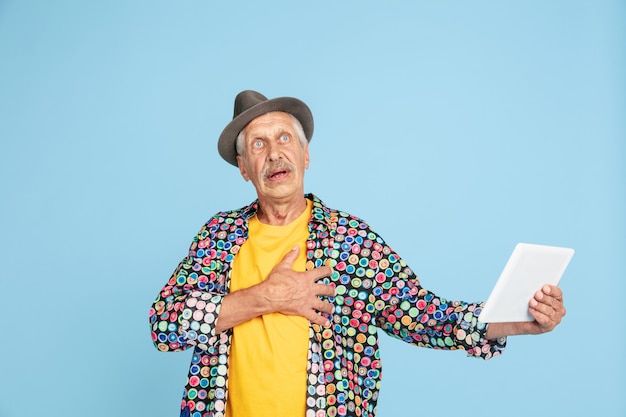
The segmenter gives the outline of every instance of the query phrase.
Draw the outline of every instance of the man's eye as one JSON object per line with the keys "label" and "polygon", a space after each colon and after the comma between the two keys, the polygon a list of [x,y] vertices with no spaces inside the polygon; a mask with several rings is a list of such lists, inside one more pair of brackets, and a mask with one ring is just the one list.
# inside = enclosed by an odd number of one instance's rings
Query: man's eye
{"label": "man's eye", "polygon": [[290,136],[286,134],[282,134],[284,135],[281,135],[280,140],[282,142],[288,142],[290,140]]}
{"label": "man's eye", "polygon": [[254,141],[252,145],[253,145],[254,148],[259,148],[263,146],[263,142],[261,140],[257,140],[255,141]]}

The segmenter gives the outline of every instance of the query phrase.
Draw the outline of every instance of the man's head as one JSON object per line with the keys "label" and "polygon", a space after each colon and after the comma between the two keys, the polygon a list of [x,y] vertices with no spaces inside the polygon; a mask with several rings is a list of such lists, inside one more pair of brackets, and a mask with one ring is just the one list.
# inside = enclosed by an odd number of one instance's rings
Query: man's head
{"label": "man's head", "polygon": [[239,93],[235,100],[234,117],[221,134],[218,143],[219,154],[228,162],[239,167],[242,177],[247,181],[251,181],[256,189],[260,202],[280,201],[298,196],[302,197],[304,192],[304,171],[308,168],[309,162],[308,142],[311,138],[313,131],[313,119],[310,109],[300,100],[288,96],[269,100],[259,93],[250,90]]}
{"label": "man's head", "polygon": [[247,181],[251,181],[256,189],[259,200],[263,203],[270,201],[278,202],[304,196],[304,173],[309,164],[308,143],[304,137],[298,121],[290,114],[283,112],[270,112],[257,117],[247,124],[239,136],[240,153],[237,157],[238,164],[242,177]]}
{"label": "man's head", "polygon": [[257,117],[272,112],[284,112],[292,115],[299,121],[307,141],[311,140],[314,125],[311,111],[305,103],[298,99],[290,97],[281,97],[273,99],[268,99],[260,93],[250,90],[246,90],[238,94],[235,99],[234,106],[234,113],[232,121],[227,125],[221,134],[218,141],[218,150],[223,159],[234,166],[238,166],[237,161],[236,140],[238,136],[248,124]]}

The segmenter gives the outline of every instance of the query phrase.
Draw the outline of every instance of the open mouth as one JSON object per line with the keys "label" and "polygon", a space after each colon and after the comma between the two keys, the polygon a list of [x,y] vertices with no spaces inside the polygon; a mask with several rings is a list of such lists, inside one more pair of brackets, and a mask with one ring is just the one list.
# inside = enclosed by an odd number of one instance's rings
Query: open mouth
{"label": "open mouth", "polygon": [[286,168],[282,168],[270,172],[266,177],[270,180],[277,180],[282,178],[288,175],[290,171]]}
{"label": "open mouth", "polygon": [[271,161],[265,168],[265,173],[264,177],[269,181],[279,181],[284,178],[290,175],[294,168],[288,163],[284,161],[280,160],[281,161]]}

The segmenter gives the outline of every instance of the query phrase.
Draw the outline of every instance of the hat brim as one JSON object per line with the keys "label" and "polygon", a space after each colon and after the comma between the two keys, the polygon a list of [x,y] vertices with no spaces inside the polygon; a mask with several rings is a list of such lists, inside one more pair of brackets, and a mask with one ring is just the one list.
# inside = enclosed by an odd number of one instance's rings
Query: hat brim
{"label": "hat brim", "polygon": [[278,111],[292,114],[301,124],[307,140],[310,143],[314,127],[312,114],[308,106],[300,100],[292,97],[279,97],[262,102],[244,111],[235,117],[223,130],[218,140],[218,151],[221,157],[229,163],[237,167],[236,139],[240,132],[255,118],[267,113]]}

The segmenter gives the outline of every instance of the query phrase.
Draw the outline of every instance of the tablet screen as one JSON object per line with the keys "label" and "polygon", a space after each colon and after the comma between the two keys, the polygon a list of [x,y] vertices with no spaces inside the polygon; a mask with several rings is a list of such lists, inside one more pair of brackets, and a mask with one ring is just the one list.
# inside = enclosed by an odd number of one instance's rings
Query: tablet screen
{"label": "tablet screen", "polygon": [[528,311],[528,304],[536,291],[541,289],[543,285],[548,284],[557,285],[561,278],[574,253],[574,249],[559,247],[522,243],[518,243],[515,248],[482,310],[478,318],[482,323],[501,322],[517,322],[534,320]]}

